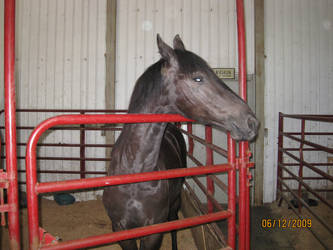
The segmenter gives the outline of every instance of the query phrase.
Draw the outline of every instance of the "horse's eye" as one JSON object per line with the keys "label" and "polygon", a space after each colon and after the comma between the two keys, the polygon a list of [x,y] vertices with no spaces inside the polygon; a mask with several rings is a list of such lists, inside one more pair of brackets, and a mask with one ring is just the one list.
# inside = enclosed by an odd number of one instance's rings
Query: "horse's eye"
{"label": "horse's eye", "polygon": [[194,77],[193,79],[194,81],[200,83],[198,82],[203,82],[203,78],[201,77]]}

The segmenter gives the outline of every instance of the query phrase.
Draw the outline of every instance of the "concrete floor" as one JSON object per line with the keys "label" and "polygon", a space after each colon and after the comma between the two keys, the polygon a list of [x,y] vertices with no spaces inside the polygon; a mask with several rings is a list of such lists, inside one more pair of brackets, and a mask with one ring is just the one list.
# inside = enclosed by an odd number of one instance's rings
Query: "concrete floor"
{"label": "concrete floor", "polygon": [[[285,203],[279,208],[275,202],[271,204],[258,207],[251,207],[251,249],[258,250],[310,250],[314,249],[318,250],[325,249],[333,249],[329,247],[323,247],[316,239],[308,229],[304,228],[279,228],[278,226],[269,228],[262,227],[262,220],[269,219],[277,221],[283,219],[290,220],[299,219]],[[322,227],[318,225],[311,215],[304,210],[303,216],[312,220],[312,229],[316,231],[324,242],[329,246],[333,246],[333,238],[326,230],[322,230]],[[315,208],[328,223],[333,222],[333,213],[321,204],[319,207]],[[223,233],[227,238],[227,221],[219,222],[219,225]],[[238,242],[237,238],[236,242]]]}
{"label": "concrete floor", "polygon": [[286,230],[279,228],[273,228],[267,229],[262,227],[262,219],[281,219],[278,215],[274,214],[270,206],[263,206],[259,207],[251,207],[251,249],[260,250],[268,250],[266,249],[275,250],[295,250],[295,247],[293,245],[293,237],[291,233]]}

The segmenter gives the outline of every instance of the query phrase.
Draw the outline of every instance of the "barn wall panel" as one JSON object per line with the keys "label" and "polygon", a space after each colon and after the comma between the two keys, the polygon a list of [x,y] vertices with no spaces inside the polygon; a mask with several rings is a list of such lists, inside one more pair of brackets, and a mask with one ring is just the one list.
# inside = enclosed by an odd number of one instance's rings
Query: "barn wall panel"
{"label": "barn wall panel", "polygon": [[[204,0],[173,0],[169,1],[159,0],[155,1],[151,0],[123,0],[117,2],[117,44],[116,87],[116,108],[127,108],[129,103],[130,96],[136,80],[148,66],[155,62],[160,58],[156,44],[156,35],[158,32],[167,43],[172,44],[172,39],[176,34],[180,34],[187,48],[200,55],[213,67],[233,67],[237,69],[237,37],[235,0],[224,0],[226,1],[212,0],[208,1]],[[246,11],[248,74],[254,74],[254,17],[253,0],[245,0]]]}
{"label": "barn wall panel", "polygon": [[[103,109],[105,105],[105,59],[106,1],[78,0],[32,0],[30,1],[17,1],[17,52],[16,76],[17,82],[17,108],[94,109]],[[59,143],[79,143],[79,132],[60,131],[47,133],[42,142]],[[45,161],[39,161],[39,169],[79,170],[79,162],[67,161]],[[42,148],[38,151],[40,155],[71,157],[79,157],[79,150],[75,148],[64,149],[56,148]],[[50,116],[56,114],[18,114],[19,123],[33,126]],[[78,175],[69,175],[60,174],[56,175],[40,175],[40,181],[62,180],[70,178],[78,178]],[[87,132],[86,143],[101,143],[105,140],[100,133]],[[105,164],[101,162],[87,162],[87,170],[105,170]],[[85,151],[87,156],[97,156],[104,157],[104,151],[90,148]],[[95,192],[77,194],[77,199],[87,199],[95,197]],[[28,131],[21,131],[18,136],[21,141],[26,141],[28,137]],[[19,154],[24,155],[24,151],[21,147]],[[19,165],[23,166],[25,162],[21,161]]]}
{"label": "barn wall panel", "polygon": [[[333,110],[333,104],[331,100],[333,93],[332,61],[333,41],[333,0],[296,0],[292,1],[284,0],[280,1],[265,0],[265,37],[266,67],[265,112],[265,121],[267,132],[265,140],[264,201],[269,202],[275,200],[275,194],[277,150],[278,112],[292,113],[330,114]],[[308,131],[333,129],[329,124],[320,124],[313,122],[308,124]],[[310,160],[326,160],[327,154],[318,153],[309,155]],[[324,145],[328,145],[333,138],[312,138],[314,142],[319,142]],[[285,125],[288,130],[295,130],[300,129],[300,123],[292,122]],[[309,183],[313,185],[326,185],[323,183]],[[313,175],[309,170],[304,174]]]}

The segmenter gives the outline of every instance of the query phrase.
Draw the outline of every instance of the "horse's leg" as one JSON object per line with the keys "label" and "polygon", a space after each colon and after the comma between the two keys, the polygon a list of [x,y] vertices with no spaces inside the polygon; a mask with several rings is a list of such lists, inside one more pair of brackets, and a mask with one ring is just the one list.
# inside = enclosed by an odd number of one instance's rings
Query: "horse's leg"
{"label": "horse's leg", "polygon": [[[180,205],[180,195],[175,202],[171,205],[170,209],[169,216],[168,220],[170,221],[174,220],[178,220],[178,212]],[[172,250],[176,250],[178,249],[177,244],[177,231],[171,231],[172,245]]]}
{"label": "horse's leg", "polygon": [[119,244],[123,250],[135,250],[139,249],[137,247],[136,240],[134,239],[132,240],[128,240],[120,241]]}
{"label": "horse's leg", "polygon": [[171,231],[172,243],[172,250],[178,250],[177,243],[177,231]]}
{"label": "horse's leg", "polygon": [[140,250],[158,250],[160,247],[162,241],[163,235],[161,234],[152,234],[154,235],[147,236],[141,239],[140,244]]}
{"label": "horse's leg", "polygon": [[[137,244],[135,239],[133,239],[129,240],[119,241],[119,244],[123,250],[138,250]],[[127,229],[123,227],[120,222],[114,222],[116,223],[112,223],[113,232],[117,232],[120,231],[125,230]]]}

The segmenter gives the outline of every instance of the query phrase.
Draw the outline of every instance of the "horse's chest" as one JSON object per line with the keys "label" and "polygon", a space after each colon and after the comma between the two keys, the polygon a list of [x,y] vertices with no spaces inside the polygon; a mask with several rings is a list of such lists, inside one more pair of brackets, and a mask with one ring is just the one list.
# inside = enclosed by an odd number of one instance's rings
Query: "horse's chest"
{"label": "horse's chest", "polygon": [[[168,186],[167,181],[155,181],[153,182],[148,182],[132,184],[110,187],[105,191],[104,196],[108,196],[114,202],[108,202],[110,211],[114,220],[121,219],[123,224],[124,222],[129,228],[134,222],[138,226],[152,224],[150,220],[158,218],[163,214],[164,218],[168,213],[169,204],[168,191]],[[106,197],[103,197],[108,200],[110,200]]]}

